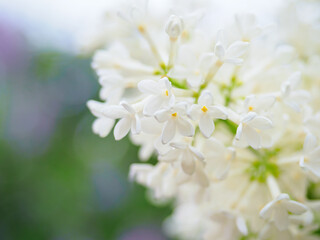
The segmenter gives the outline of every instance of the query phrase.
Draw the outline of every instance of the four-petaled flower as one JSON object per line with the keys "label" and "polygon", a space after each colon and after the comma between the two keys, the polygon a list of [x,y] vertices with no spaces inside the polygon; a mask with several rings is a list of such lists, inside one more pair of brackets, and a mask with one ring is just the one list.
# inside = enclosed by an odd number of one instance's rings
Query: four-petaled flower
{"label": "four-petaled flower", "polygon": [[183,102],[180,102],[168,108],[162,109],[156,112],[155,114],[155,118],[160,122],[165,122],[164,128],[163,128],[161,136],[161,140],[164,145],[173,139],[175,135],[177,130],[180,134],[184,136],[191,137],[193,136],[195,131],[193,125],[187,120],[186,116],[187,108],[187,104]]}
{"label": "four-petaled flower", "polygon": [[289,214],[288,212],[299,215],[302,214],[307,211],[307,207],[303,204],[296,201],[290,200],[290,198],[288,194],[281,193],[280,195],[266,205],[260,212],[260,216],[265,219],[267,219],[274,222],[277,228],[281,231],[286,230],[289,224]]}
{"label": "four-petaled flower", "polygon": [[199,120],[199,128],[202,134],[207,138],[209,138],[212,134],[215,128],[214,124],[213,119],[224,119],[224,121],[227,117],[227,114],[223,107],[219,106],[214,106],[213,103],[213,98],[210,92],[204,91],[200,96],[198,100],[198,104],[193,104],[190,109],[189,114],[188,114],[191,119],[195,120]]}
{"label": "four-petaled flower", "polygon": [[270,129],[273,126],[271,120],[265,117],[261,116],[254,112],[250,112],[244,116],[240,121],[240,123],[237,129],[235,140],[238,141],[237,145],[245,146],[250,145],[252,148],[257,149],[265,145],[265,143],[269,143],[269,136],[265,134],[264,135],[264,130]]}
{"label": "four-petaled flower", "polygon": [[138,85],[138,89],[143,93],[146,93],[150,95],[145,101],[144,109],[143,110],[143,114],[147,116],[151,116],[162,107],[165,107],[174,103],[175,99],[174,95],[172,93],[172,87],[170,82],[167,77],[162,77],[159,81],[149,80],[144,80],[140,81]]}

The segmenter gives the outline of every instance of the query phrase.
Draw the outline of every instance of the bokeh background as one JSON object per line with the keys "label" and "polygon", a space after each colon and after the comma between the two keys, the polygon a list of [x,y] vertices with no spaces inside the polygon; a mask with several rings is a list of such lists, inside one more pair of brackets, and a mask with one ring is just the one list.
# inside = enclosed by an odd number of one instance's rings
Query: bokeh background
{"label": "bokeh background", "polygon": [[[104,10],[114,5],[117,1],[61,0],[0,0],[0,239],[51,239],[58,240],[81,239],[160,240],[168,239],[162,232],[162,223],[171,212],[170,204],[155,206],[149,202],[144,188],[127,180],[130,163],[137,162],[137,147],[131,144],[127,138],[119,142],[114,142],[112,134],[103,140],[92,133],[91,126],[94,119],[86,107],[86,100],[91,99],[98,99],[98,85],[96,77],[90,66],[92,56],[81,52],[81,42],[83,34],[97,24]],[[280,1],[269,1],[267,6],[251,2],[250,6],[270,12],[272,3],[276,4]],[[242,3],[241,8],[249,7]]]}
{"label": "bokeh background", "polygon": [[[137,148],[126,139],[116,143],[112,136],[102,139],[92,133],[91,126],[94,119],[86,107],[86,100],[91,99],[98,99],[98,85],[96,77],[90,66],[90,55],[83,55],[77,50],[76,33],[80,27],[85,25],[85,16],[83,10],[89,6],[89,1],[85,2],[67,1],[13,1],[0,3],[0,239],[28,239],[32,240],[43,239],[67,240],[98,239],[145,240],[149,239],[160,240],[166,239],[161,229],[162,222],[170,213],[170,206],[155,207],[147,200],[144,189],[128,180],[129,165],[133,162],[137,162]],[[79,6],[79,10],[66,9]],[[92,16],[92,11],[87,14]]]}

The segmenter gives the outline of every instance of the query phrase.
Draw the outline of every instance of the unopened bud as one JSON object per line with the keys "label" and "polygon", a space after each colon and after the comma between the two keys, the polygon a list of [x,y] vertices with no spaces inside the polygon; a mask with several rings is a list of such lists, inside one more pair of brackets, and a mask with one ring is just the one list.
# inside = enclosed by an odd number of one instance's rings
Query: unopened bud
{"label": "unopened bud", "polygon": [[184,26],[184,24],[182,18],[175,15],[171,15],[166,25],[165,30],[169,37],[173,39],[177,39],[181,34],[183,30]]}

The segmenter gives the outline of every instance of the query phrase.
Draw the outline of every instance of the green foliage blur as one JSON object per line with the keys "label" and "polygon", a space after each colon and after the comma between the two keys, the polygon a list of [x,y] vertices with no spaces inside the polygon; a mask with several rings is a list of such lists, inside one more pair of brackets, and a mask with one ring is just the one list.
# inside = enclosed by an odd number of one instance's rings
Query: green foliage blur
{"label": "green foliage blur", "polygon": [[53,239],[65,240],[98,239],[143,240],[149,239],[162,240],[167,239],[162,232],[162,221],[172,213],[169,206],[154,206],[147,200],[146,191],[143,187],[129,181],[128,176],[129,167],[132,162],[138,162],[137,155],[138,148],[125,139],[119,142],[114,142],[112,134],[103,139],[92,133],[91,126],[94,119],[86,107],[86,101],[90,99],[98,99],[98,85],[97,80],[90,66],[90,58],[81,58],[61,52],[38,50],[29,45],[21,35],[15,33],[10,35],[6,49],[0,49],[0,239],[28,240]]}

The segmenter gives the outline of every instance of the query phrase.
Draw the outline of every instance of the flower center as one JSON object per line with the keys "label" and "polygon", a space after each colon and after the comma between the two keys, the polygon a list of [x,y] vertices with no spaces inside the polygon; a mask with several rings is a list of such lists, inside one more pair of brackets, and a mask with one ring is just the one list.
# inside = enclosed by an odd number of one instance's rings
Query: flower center
{"label": "flower center", "polygon": [[204,113],[208,111],[207,107],[205,106],[204,105],[201,109]]}
{"label": "flower center", "polygon": [[248,109],[249,111],[253,111],[253,106],[249,106]]}
{"label": "flower center", "polygon": [[176,112],[172,114],[172,117],[177,117],[177,113]]}
{"label": "flower center", "polygon": [[169,94],[168,90],[165,91],[166,96],[170,95]]}
{"label": "flower center", "polygon": [[139,25],[138,28],[139,32],[144,33],[145,31],[145,26],[143,25]]}

